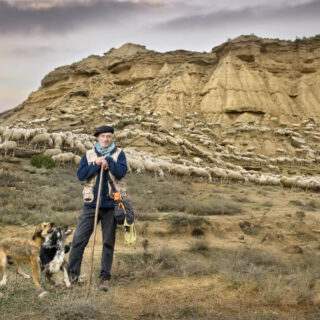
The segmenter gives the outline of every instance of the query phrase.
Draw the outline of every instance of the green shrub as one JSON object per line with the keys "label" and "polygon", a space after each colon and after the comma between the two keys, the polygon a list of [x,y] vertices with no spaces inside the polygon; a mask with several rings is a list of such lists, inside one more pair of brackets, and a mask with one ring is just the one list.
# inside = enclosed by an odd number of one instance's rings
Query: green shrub
{"label": "green shrub", "polygon": [[41,154],[39,155],[34,155],[32,156],[30,161],[31,165],[37,168],[39,168],[43,167],[47,169],[50,169],[55,167],[55,163],[53,159],[51,157]]}

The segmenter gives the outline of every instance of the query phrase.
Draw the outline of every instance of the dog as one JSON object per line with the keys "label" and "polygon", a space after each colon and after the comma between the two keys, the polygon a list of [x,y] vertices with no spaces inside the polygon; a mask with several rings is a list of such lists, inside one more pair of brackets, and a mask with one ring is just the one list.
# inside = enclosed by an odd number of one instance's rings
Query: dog
{"label": "dog", "polygon": [[6,285],[7,279],[6,269],[8,262],[15,265],[17,273],[27,279],[31,277],[22,271],[21,265],[26,263],[31,266],[33,282],[39,294],[40,299],[48,293],[41,287],[40,281],[41,275],[39,253],[40,255],[40,249],[45,239],[53,230],[54,224],[49,222],[45,222],[36,226],[36,227],[31,240],[20,238],[13,238],[3,239],[0,243],[0,278],[2,275],[2,279],[0,282],[0,287]]}
{"label": "dog", "polygon": [[47,280],[52,284],[56,285],[55,281],[53,280],[53,276],[62,270],[64,277],[64,281],[67,288],[71,286],[67,270],[68,263],[65,259],[65,254],[69,252],[70,248],[70,245],[65,245],[65,241],[68,236],[72,233],[72,230],[67,227],[54,227],[53,231],[47,235],[41,247],[40,252],[41,269],[44,273]]}

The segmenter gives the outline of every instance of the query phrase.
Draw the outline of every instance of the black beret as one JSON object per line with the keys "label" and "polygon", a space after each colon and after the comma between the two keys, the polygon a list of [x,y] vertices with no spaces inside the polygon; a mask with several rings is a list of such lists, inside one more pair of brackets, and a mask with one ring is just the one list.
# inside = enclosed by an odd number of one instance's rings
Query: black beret
{"label": "black beret", "polygon": [[94,133],[94,137],[95,135],[96,137],[101,133],[105,133],[109,132],[114,133],[114,128],[111,126],[107,126],[108,125],[104,126],[101,126],[96,128]]}

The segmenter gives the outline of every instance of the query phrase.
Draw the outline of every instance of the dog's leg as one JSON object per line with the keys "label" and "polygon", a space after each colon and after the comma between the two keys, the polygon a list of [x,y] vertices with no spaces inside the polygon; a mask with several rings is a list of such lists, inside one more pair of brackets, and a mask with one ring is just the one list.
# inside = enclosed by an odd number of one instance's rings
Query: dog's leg
{"label": "dog's leg", "polygon": [[71,287],[71,282],[70,284],[69,276],[67,270],[68,269],[64,266],[63,265],[64,280],[65,284],[67,288]]}
{"label": "dog's leg", "polygon": [[53,278],[51,273],[49,272],[51,271],[46,270],[45,275],[46,280],[51,284],[54,285],[56,285],[56,283]]}
{"label": "dog's leg", "polygon": [[41,286],[40,281],[40,275],[41,277],[40,271],[40,267],[39,263],[38,258],[37,256],[31,256],[30,260],[32,271],[32,275],[33,281],[37,289],[38,292],[39,290],[39,294],[38,297],[41,298],[48,294],[47,293]]}
{"label": "dog's leg", "polygon": [[2,280],[0,282],[0,287],[5,286],[7,282],[6,268],[7,260],[6,254],[4,252],[0,252],[0,275],[2,276]]}
{"label": "dog's leg", "polygon": [[21,268],[19,264],[17,262],[16,269],[17,274],[21,275],[22,277],[26,279],[30,279],[31,278],[29,274],[25,273]]}

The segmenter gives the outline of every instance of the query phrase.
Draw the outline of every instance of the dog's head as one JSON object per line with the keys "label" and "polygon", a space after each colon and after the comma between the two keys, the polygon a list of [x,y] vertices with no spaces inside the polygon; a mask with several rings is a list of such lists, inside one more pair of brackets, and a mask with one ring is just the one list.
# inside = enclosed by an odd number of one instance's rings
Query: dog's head
{"label": "dog's head", "polygon": [[67,226],[62,227],[58,226],[59,227],[54,227],[51,233],[50,233],[45,237],[45,241],[43,245],[44,247],[51,248],[55,248],[59,247],[64,243],[66,239],[72,232],[72,230]]}
{"label": "dog's head", "polygon": [[52,232],[54,228],[54,223],[48,222],[44,222],[36,226],[32,239],[34,240],[37,238],[42,238],[44,239],[48,234],[52,233]]}

